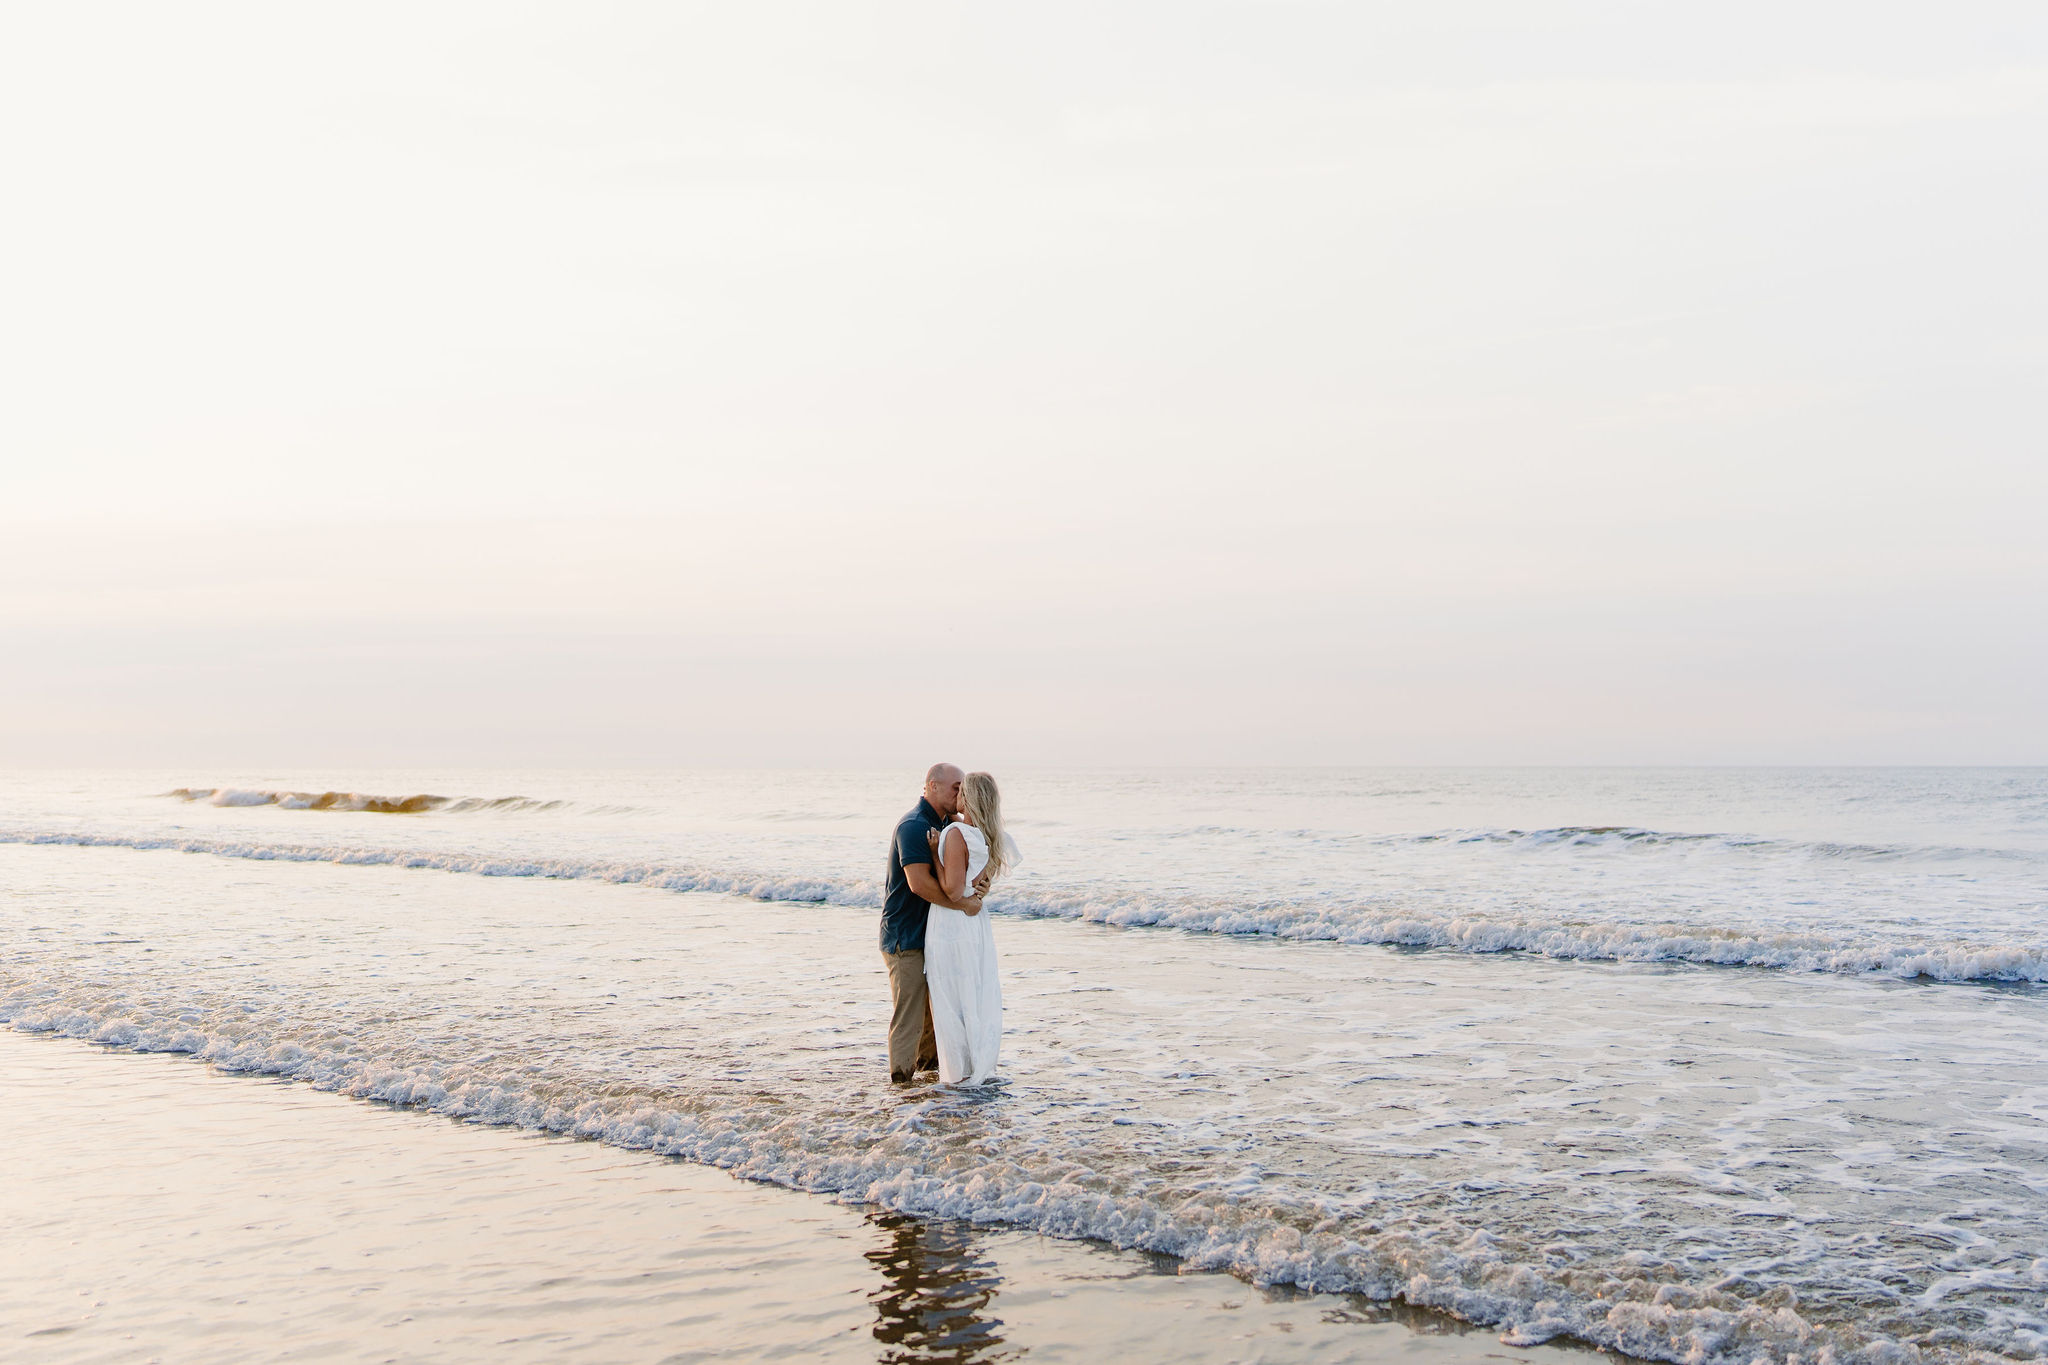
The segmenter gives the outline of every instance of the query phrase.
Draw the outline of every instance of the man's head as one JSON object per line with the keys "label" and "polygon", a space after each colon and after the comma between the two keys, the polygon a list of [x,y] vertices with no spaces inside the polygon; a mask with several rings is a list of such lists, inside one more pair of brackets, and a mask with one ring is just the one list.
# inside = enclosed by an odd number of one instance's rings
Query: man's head
{"label": "man's head", "polygon": [[949,820],[957,815],[960,807],[961,789],[964,773],[962,769],[949,763],[940,763],[933,766],[928,772],[923,791],[924,797],[941,816]]}

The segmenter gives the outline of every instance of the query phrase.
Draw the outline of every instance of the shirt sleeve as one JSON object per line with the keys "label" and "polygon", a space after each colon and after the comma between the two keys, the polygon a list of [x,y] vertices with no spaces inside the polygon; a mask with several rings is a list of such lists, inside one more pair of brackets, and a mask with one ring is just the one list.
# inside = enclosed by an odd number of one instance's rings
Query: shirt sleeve
{"label": "shirt sleeve", "polygon": [[918,864],[932,865],[934,861],[926,837],[926,825],[916,820],[907,820],[898,826],[896,834],[897,851],[900,864],[905,867]]}

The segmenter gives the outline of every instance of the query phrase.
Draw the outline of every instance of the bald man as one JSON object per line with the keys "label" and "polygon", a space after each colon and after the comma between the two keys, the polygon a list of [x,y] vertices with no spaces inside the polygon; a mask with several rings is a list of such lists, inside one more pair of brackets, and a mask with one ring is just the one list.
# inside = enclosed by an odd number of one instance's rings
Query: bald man
{"label": "bald man", "polygon": [[977,881],[970,900],[949,899],[937,879],[933,852],[937,833],[958,814],[963,771],[955,765],[940,763],[929,769],[919,804],[899,822],[890,848],[881,929],[881,947],[890,980],[893,1004],[888,1050],[891,1079],[899,1083],[913,1081],[916,1071],[937,1070],[937,1051],[924,972],[924,941],[929,908],[934,903],[971,914],[979,913],[987,875]]}

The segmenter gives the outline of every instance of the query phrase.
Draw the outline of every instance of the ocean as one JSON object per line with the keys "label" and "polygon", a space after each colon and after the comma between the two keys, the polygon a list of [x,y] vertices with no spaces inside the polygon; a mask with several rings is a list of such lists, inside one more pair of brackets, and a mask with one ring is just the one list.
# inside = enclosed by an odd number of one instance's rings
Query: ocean
{"label": "ocean", "polygon": [[0,779],[0,1016],[14,1027],[165,1053],[485,1123],[587,1137],[903,1215],[978,1222],[1153,1251],[1260,1283],[1395,1299],[1496,1329],[1510,1345],[1569,1338],[1651,1359],[1697,1362],[2038,1358],[2048,1341],[2048,769],[1911,769],[999,771],[1024,865],[990,898],[1007,999],[1003,1084],[981,1093],[888,1084],[876,907],[886,842],[922,771],[15,772]]}

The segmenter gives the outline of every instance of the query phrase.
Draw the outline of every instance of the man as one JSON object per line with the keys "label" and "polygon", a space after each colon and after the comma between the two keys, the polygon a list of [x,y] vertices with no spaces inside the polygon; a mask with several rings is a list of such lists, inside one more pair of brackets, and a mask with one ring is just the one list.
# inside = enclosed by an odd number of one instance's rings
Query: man
{"label": "man", "polygon": [[924,941],[929,908],[934,903],[970,914],[979,913],[988,874],[976,880],[968,900],[947,898],[937,878],[933,852],[937,833],[958,814],[964,771],[944,762],[929,769],[919,805],[899,822],[890,848],[881,929],[881,949],[889,975],[893,1005],[888,1047],[891,1078],[897,1082],[913,1081],[916,1072],[938,1069],[937,1052],[924,973]]}

